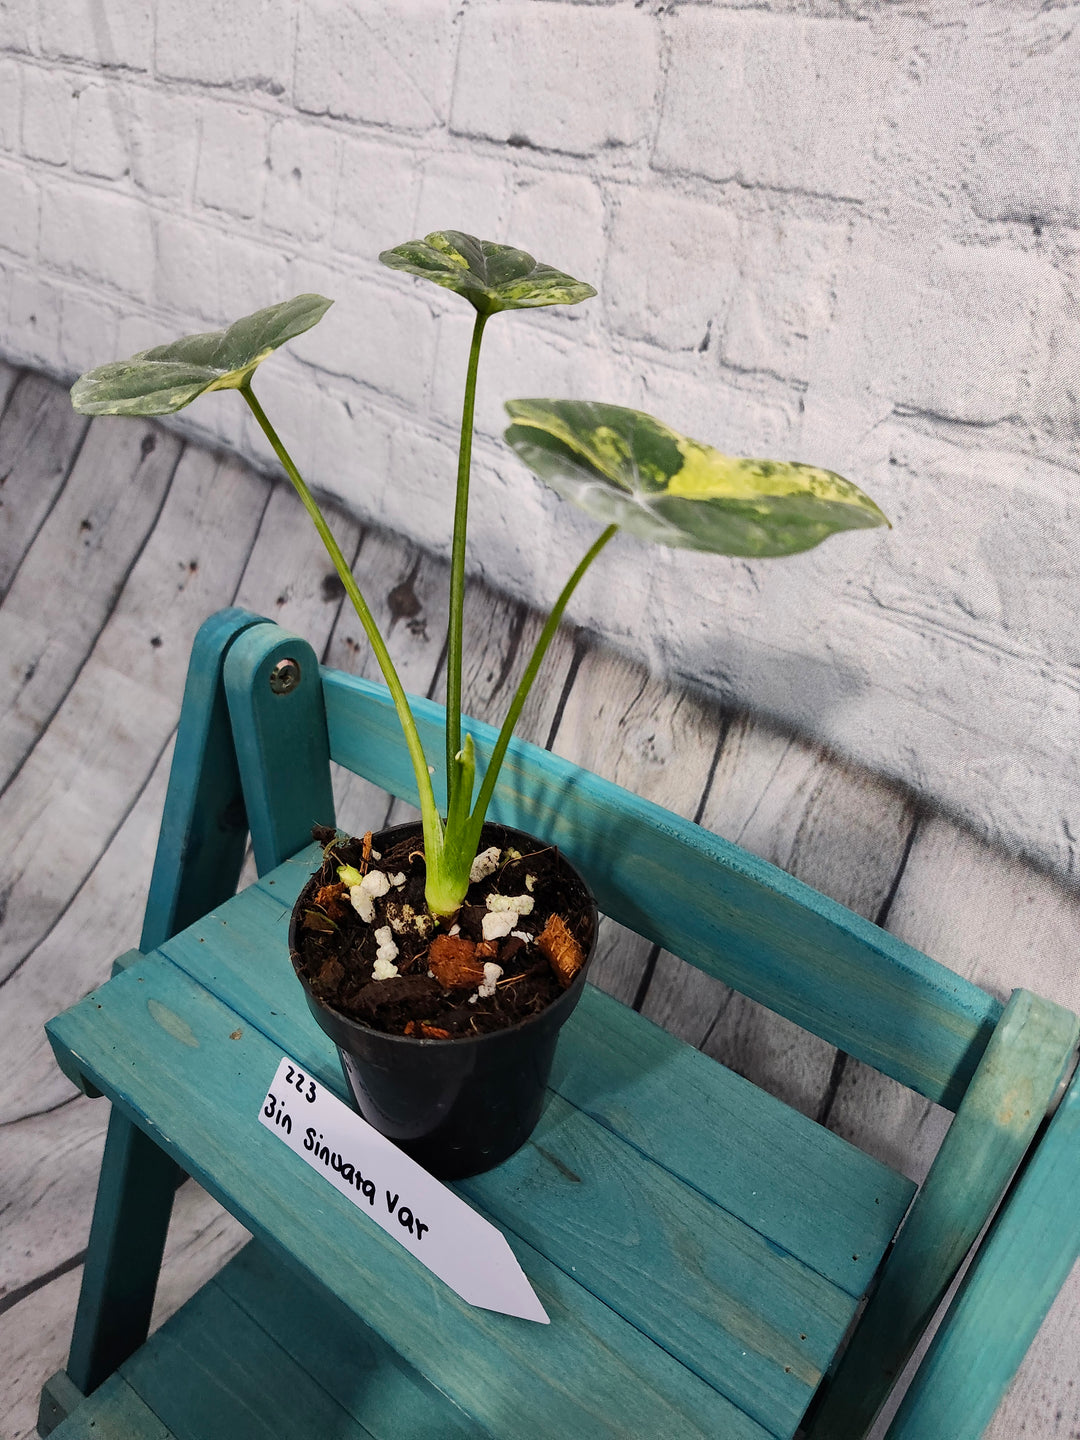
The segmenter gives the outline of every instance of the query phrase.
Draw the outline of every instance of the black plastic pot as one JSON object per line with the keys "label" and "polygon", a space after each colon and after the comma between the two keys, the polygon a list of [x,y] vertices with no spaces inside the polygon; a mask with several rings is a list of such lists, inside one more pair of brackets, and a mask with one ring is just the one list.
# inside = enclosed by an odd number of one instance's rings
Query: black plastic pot
{"label": "black plastic pot", "polygon": [[[580,997],[595,944],[597,921],[595,905],[577,870],[560,857],[568,872],[589,894],[592,922],[586,961],[569,988],[543,1011],[514,1026],[482,1036],[448,1040],[411,1038],[379,1032],[333,1009],[314,996],[298,970],[310,1010],[319,1025],[337,1047],[346,1081],[361,1116],[439,1179],[459,1179],[491,1169],[509,1157],[528,1139],[540,1116],[558,1034]],[[499,826],[486,826],[484,844],[512,845],[526,854],[541,844],[522,832]],[[374,849],[384,852],[407,833],[420,834],[418,825],[393,827],[373,837]],[[294,908],[289,931],[290,953],[296,955],[300,914],[305,905],[306,887]]]}

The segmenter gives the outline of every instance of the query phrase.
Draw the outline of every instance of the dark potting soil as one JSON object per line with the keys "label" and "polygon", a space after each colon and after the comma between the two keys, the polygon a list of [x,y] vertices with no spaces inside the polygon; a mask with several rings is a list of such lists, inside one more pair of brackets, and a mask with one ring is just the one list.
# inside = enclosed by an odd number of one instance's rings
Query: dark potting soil
{"label": "dark potting soil", "polygon": [[[563,992],[559,955],[552,964],[553,935],[564,936],[563,952],[587,955],[593,941],[594,907],[585,887],[552,846],[519,854],[501,826],[485,825],[479,852],[499,846],[499,867],[485,879],[473,883],[455,920],[437,926],[425,909],[423,845],[419,826],[384,850],[358,837],[346,838],[320,826],[312,834],[324,847],[324,862],[301,894],[298,946],[291,960],[319,1001],[375,1030],[424,1038],[466,1038],[510,1027],[541,1011]],[[404,880],[373,900],[375,919],[367,924],[356,911],[337,873],[342,864]],[[484,943],[482,927],[491,894],[510,896],[532,895],[534,908],[514,925],[518,933]],[[390,926],[398,975],[383,979],[372,978],[378,944],[375,931]],[[493,995],[478,995],[485,960],[502,968]],[[458,940],[447,938],[456,923]]]}

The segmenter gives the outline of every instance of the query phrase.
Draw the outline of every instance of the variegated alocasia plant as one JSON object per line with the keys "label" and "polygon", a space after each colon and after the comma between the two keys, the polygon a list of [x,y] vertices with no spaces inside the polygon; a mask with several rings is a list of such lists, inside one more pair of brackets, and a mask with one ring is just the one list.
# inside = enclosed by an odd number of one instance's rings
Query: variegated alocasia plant
{"label": "variegated alocasia plant", "polygon": [[523,251],[446,230],[383,252],[382,263],[462,294],[476,310],[464,395],[452,546],[447,659],[446,754],[447,814],[440,816],[429,766],[411,709],[383,637],[325,518],[251,389],[255,368],[282,344],[316,325],[333,302],[306,294],[241,319],[224,331],[190,336],[85,373],[72,388],[72,404],[80,413],[147,416],[177,412],[207,390],[236,389],[247,402],[318,530],[373,648],[398,713],[415,774],[423,822],[428,908],[438,917],[454,916],[465,897],[483,823],[514,727],[572,594],[591,563],[619,529],[663,544],[730,555],[762,557],[796,553],[816,545],[835,532],[889,523],[875,504],[852,483],[829,471],[782,461],[733,459],[635,410],[583,401],[521,400],[508,402],[507,442],[538,475],[606,526],[573,571],[548,617],[504,720],[475,801],[476,756],[471,734],[462,738],[461,693],[466,536],[476,376],[486,320],[500,311],[574,303],[595,295],[593,287],[541,263]]}

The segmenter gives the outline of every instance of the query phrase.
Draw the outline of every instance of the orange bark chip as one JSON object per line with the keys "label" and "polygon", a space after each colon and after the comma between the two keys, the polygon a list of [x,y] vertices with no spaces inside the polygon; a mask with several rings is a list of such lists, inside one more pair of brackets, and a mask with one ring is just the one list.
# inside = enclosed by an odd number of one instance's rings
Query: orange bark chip
{"label": "orange bark chip", "polygon": [[420,1022],[420,1031],[423,1038],[436,1039],[446,1039],[450,1038],[450,1032],[445,1029],[435,1026],[427,1022]]}
{"label": "orange bark chip", "polygon": [[484,979],[483,962],[476,959],[476,944],[465,936],[438,935],[431,942],[428,957],[429,968],[436,979],[444,989],[452,989],[478,986]]}
{"label": "orange bark chip", "polygon": [[553,913],[544,930],[537,938],[535,943],[547,958],[563,989],[567,989],[584,962],[584,955],[580,945],[559,915]]}

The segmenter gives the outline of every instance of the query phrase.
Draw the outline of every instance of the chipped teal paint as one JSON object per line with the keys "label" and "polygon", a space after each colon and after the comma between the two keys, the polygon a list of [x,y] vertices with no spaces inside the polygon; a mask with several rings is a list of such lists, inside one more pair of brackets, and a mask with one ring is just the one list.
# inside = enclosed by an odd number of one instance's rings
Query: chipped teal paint
{"label": "chipped teal paint", "polygon": [[199,1041],[185,1020],[151,997],[147,1002],[147,1009],[152,1019],[171,1036],[190,1048],[198,1048]]}

